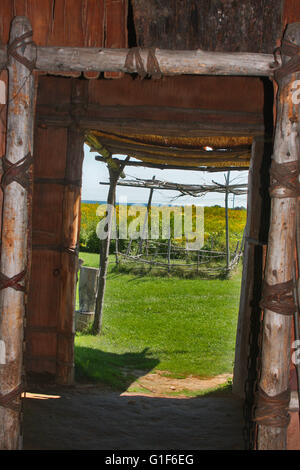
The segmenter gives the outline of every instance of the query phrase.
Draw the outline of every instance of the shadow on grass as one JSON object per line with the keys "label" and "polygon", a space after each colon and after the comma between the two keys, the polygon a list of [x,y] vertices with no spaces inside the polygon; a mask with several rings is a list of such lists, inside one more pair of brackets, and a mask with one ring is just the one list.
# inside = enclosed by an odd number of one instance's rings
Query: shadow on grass
{"label": "shadow on grass", "polygon": [[151,371],[159,362],[158,358],[151,357],[146,347],[142,352],[132,353],[131,352],[120,354],[105,352],[97,349],[79,346],[75,346],[75,380],[80,383],[89,381],[91,383],[103,383],[114,389],[121,391],[126,391],[131,384],[140,377]]}

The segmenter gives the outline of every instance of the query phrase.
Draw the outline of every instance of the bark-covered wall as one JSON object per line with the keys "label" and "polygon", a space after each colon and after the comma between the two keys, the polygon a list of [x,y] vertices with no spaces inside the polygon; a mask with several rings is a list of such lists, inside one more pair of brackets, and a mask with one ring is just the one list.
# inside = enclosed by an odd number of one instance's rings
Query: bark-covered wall
{"label": "bark-covered wall", "polygon": [[[0,0],[0,44],[6,44],[8,40],[11,21],[14,16],[28,16],[32,27],[34,43],[40,46],[100,47],[115,48],[127,47],[127,15],[128,7],[127,0]],[[100,74],[93,72],[87,71],[83,73],[86,78],[97,78]],[[120,78],[123,74],[106,72],[105,78]],[[64,75],[76,77],[82,73],[72,72]]]}
{"label": "bark-covered wall", "polygon": [[185,0],[131,0],[138,46],[148,47],[153,46],[168,49],[200,49],[215,51],[242,51],[272,53],[276,45],[277,38],[281,37],[282,25],[282,14],[283,0],[199,0],[195,1]]}

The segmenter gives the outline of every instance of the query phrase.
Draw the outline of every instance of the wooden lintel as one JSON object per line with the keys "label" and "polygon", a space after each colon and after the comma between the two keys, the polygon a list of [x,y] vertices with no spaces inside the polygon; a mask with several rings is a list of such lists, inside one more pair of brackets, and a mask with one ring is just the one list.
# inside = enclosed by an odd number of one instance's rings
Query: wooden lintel
{"label": "wooden lintel", "polygon": [[[156,49],[156,57],[162,74],[171,75],[195,74],[199,75],[270,76],[274,71],[274,58],[272,54],[228,52],[207,52],[199,49],[190,51],[186,50],[168,50]],[[125,62],[130,49],[119,49],[75,47],[43,47],[39,46],[36,50],[36,63],[35,68],[40,71],[56,73],[69,72],[125,72],[129,73],[138,72],[136,61],[133,62],[133,67],[129,69]],[[0,67],[5,67],[7,59],[7,47],[3,45],[0,49]],[[140,57],[146,71],[149,49],[140,49]]]}
{"label": "wooden lintel", "polygon": [[[190,109],[153,106],[96,106],[89,104],[82,112],[77,114],[77,120],[83,129],[126,134],[153,134],[165,136],[175,136],[179,135],[192,136],[226,135],[233,136],[246,136],[263,135],[265,131],[263,113],[232,112],[197,109]],[[37,118],[39,125],[60,126],[67,127],[72,125],[72,118],[65,106],[59,106],[39,105],[37,109]]]}

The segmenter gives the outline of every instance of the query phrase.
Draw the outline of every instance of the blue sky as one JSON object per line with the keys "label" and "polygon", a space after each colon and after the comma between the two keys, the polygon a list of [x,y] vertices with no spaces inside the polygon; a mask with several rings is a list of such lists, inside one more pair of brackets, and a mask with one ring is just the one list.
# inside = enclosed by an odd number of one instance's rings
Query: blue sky
{"label": "blue sky", "polygon": [[[224,181],[224,172],[213,173],[192,171],[176,170],[159,170],[147,168],[126,167],[125,171],[126,177],[131,180],[134,177],[150,179],[154,176],[158,179],[173,182],[192,184],[211,183],[212,180],[223,183]],[[92,200],[101,201],[106,200],[108,191],[108,186],[100,185],[99,182],[108,182],[108,172],[105,163],[95,161],[96,153],[89,151],[89,147],[85,145],[84,150],[85,155],[84,159],[83,168],[82,200]],[[187,196],[178,199],[174,202],[174,197],[178,196],[178,192],[174,191],[156,190],[153,195],[152,203],[165,203],[188,204],[192,203],[205,206],[218,205],[224,206],[224,195],[220,194],[210,193],[200,198],[195,198]],[[120,198],[125,197],[128,203],[146,203],[149,195],[149,189],[117,187],[117,202]],[[248,171],[232,171],[230,180],[240,183],[247,183]],[[229,196],[229,206],[232,207],[234,202],[234,206],[247,206],[247,195],[235,196],[235,200],[233,201],[233,195]]]}

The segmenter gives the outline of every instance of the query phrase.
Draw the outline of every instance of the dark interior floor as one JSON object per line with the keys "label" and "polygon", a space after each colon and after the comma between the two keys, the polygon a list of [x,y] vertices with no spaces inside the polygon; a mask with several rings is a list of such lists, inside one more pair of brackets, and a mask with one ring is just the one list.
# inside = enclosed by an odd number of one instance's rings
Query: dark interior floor
{"label": "dark interior floor", "polygon": [[156,450],[192,450],[244,450],[242,403],[229,393],[217,393],[195,398],[166,398],[123,394],[98,387],[75,386],[70,388],[40,387],[31,388],[24,401],[24,450],[31,450]]}

